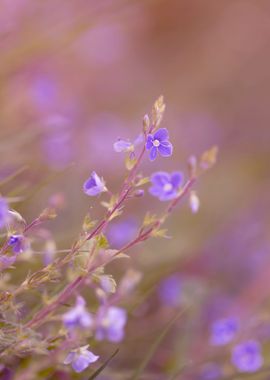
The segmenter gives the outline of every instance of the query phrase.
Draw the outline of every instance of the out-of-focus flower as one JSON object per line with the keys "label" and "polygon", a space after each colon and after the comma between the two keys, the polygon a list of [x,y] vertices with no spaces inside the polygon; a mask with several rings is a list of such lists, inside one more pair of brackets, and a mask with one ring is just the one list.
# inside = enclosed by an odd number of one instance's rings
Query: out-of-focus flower
{"label": "out-of-focus flower", "polygon": [[102,178],[101,178],[93,171],[91,175],[85,182],[83,186],[84,193],[90,196],[95,196],[103,192],[107,191],[105,184]]}
{"label": "out-of-focus flower", "polygon": [[199,377],[200,380],[217,380],[221,378],[222,378],[222,371],[219,365],[215,363],[207,363],[202,369],[200,374]]}
{"label": "out-of-focus flower", "polygon": [[179,189],[183,181],[183,174],[180,172],[174,172],[170,174],[166,172],[155,172],[151,177],[152,186],[149,189],[150,194],[156,197],[161,201],[167,201],[176,198],[178,194]]}
{"label": "out-of-focus flower", "polygon": [[26,241],[23,235],[14,235],[10,236],[8,241],[8,245],[12,247],[14,253],[18,254],[23,252],[25,250],[26,246]]}
{"label": "out-of-focus flower", "polygon": [[210,341],[212,345],[225,345],[233,340],[237,332],[238,332],[239,326],[238,320],[235,318],[223,318],[225,319],[221,319],[214,322],[211,329],[211,336]]}
{"label": "out-of-focus flower", "polygon": [[8,221],[9,214],[8,213],[8,204],[6,200],[2,197],[0,197],[0,228],[4,227],[5,225]]}
{"label": "out-of-focus flower", "polygon": [[133,143],[128,140],[125,140],[120,138],[114,143],[113,147],[115,152],[130,152],[134,151],[135,147],[141,143],[143,142],[143,136],[141,133],[134,141]]}
{"label": "out-of-focus flower", "polygon": [[260,344],[256,341],[250,340],[235,346],[232,351],[232,362],[235,366],[240,372],[255,372],[260,369],[263,364],[263,358],[261,354],[261,348]]}
{"label": "out-of-focus flower", "polygon": [[87,345],[70,352],[67,356],[63,363],[67,365],[70,363],[75,372],[79,373],[83,371],[92,363],[96,362],[99,358],[99,356],[95,355],[90,351],[88,349],[89,346]]}
{"label": "out-of-focus flower", "polygon": [[169,136],[168,131],[166,128],[160,128],[153,134],[148,134],[146,144],[146,149],[151,151],[150,152],[150,160],[152,161],[156,159],[158,153],[163,157],[169,157],[171,156],[173,151],[173,147],[169,140]]}
{"label": "out-of-focus flower", "polygon": [[127,321],[127,317],[126,312],[123,308],[115,307],[114,306],[108,307],[105,306],[100,308],[97,315],[96,324],[96,340],[104,340],[106,339],[112,342],[119,342],[123,339],[124,335],[124,328]]}
{"label": "out-of-focus flower", "polygon": [[109,226],[108,230],[107,237],[111,246],[115,248],[120,248],[134,238],[137,232],[138,226],[138,224],[135,219],[131,218],[125,220],[113,221]]}
{"label": "out-of-focus flower", "polygon": [[173,274],[175,275],[171,275],[167,278],[162,281],[159,287],[158,293],[161,301],[163,303],[166,305],[176,307],[180,305],[181,303],[182,287],[182,283],[179,277],[180,276]]}
{"label": "out-of-focus flower", "polygon": [[85,306],[86,304],[84,299],[80,296],[78,296],[76,301],[76,305],[73,308],[63,315],[63,322],[65,326],[69,329],[78,328],[87,328],[93,325],[93,319],[90,313],[86,310]]}

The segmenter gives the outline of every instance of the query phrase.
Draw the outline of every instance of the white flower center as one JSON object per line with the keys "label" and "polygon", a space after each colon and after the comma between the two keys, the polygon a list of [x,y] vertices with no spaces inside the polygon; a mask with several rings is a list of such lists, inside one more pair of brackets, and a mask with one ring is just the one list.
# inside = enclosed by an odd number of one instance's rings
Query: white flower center
{"label": "white flower center", "polygon": [[159,140],[155,139],[153,142],[153,145],[156,147],[158,147],[160,144]]}
{"label": "white flower center", "polygon": [[164,191],[167,192],[171,191],[173,189],[173,185],[170,183],[168,183],[164,185],[163,188]]}

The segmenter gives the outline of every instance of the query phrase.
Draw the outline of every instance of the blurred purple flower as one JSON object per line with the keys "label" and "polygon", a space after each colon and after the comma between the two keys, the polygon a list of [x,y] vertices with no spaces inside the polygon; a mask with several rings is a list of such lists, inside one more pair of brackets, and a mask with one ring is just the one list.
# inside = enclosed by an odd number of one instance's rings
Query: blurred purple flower
{"label": "blurred purple flower", "polygon": [[6,200],[2,197],[0,197],[0,228],[4,227],[7,222],[9,218],[8,209],[8,204]]}
{"label": "blurred purple flower", "polygon": [[92,363],[96,362],[99,358],[99,356],[94,355],[92,352],[87,349],[90,346],[83,346],[85,347],[81,347],[78,349],[69,353],[63,363],[67,365],[70,363],[75,372],[79,373],[83,371]]}
{"label": "blurred purple flower", "polygon": [[215,363],[207,363],[202,369],[202,370],[199,377],[200,380],[217,380],[221,378],[222,376],[222,371],[219,365]]}
{"label": "blurred purple flower", "polygon": [[78,328],[86,328],[90,327],[93,323],[93,319],[90,313],[86,310],[85,306],[86,304],[84,299],[80,296],[78,296],[76,301],[76,305],[73,308],[63,315],[63,322],[65,326],[69,329]]}
{"label": "blurred purple flower", "polygon": [[117,152],[126,152],[130,150],[132,146],[132,143],[129,141],[121,139],[118,139],[113,145],[114,151]]}
{"label": "blurred purple flower", "polygon": [[158,293],[161,301],[166,305],[170,306],[175,307],[179,306],[181,302],[182,284],[180,279],[178,275],[174,274],[175,275],[171,275],[162,281],[159,287]]}
{"label": "blurred purple flower", "polygon": [[101,178],[93,171],[91,175],[85,182],[83,186],[84,193],[90,196],[95,196],[107,190],[105,186],[105,184],[102,178]]}
{"label": "blurred purple flower", "polygon": [[210,341],[212,345],[225,345],[234,339],[235,336],[239,329],[239,324],[237,319],[233,318],[225,318],[216,321],[212,324]]}
{"label": "blurred purple flower", "polygon": [[136,234],[138,226],[136,220],[130,218],[122,221],[118,221],[114,222],[110,225],[108,230],[107,237],[111,245],[115,248],[120,248],[134,238]]}
{"label": "blurred purple flower", "polygon": [[151,177],[152,186],[149,189],[150,194],[156,197],[161,201],[167,201],[176,198],[178,194],[179,189],[183,181],[183,174],[180,172],[174,172],[170,174],[166,172],[155,172]]}
{"label": "blurred purple flower", "polygon": [[122,308],[112,306],[110,307],[101,307],[98,312],[96,322],[97,327],[96,330],[96,340],[104,340],[106,339],[112,342],[119,342],[123,339],[124,335],[124,329],[127,319],[126,311]]}
{"label": "blurred purple flower", "polygon": [[256,341],[250,340],[235,346],[232,351],[232,362],[235,366],[240,372],[255,372],[262,367],[263,363],[263,358],[261,354],[261,348],[260,344]]}
{"label": "blurred purple flower", "polygon": [[125,140],[120,138],[114,143],[113,147],[115,152],[124,152],[133,151],[137,145],[138,145],[143,142],[143,136],[141,133],[134,141],[133,143],[128,140]]}
{"label": "blurred purple flower", "polygon": [[147,137],[146,148],[148,150],[150,150],[150,156],[149,156],[151,161],[155,160],[159,151],[160,156],[167,157],[171,156],[173,151],[173,147],[169,140],[169,136],[168,131],[166,128],[159,128],[154,134],[154,135],[150,134],[149,133]]}
{"label": "blurred purple flower", "polygon": [[8,241],[8,245],[12,247],[14,253],[18,254],[23,252],[24,251],[26,247],[26,243],[25,239],[23,235],[11,235]]}

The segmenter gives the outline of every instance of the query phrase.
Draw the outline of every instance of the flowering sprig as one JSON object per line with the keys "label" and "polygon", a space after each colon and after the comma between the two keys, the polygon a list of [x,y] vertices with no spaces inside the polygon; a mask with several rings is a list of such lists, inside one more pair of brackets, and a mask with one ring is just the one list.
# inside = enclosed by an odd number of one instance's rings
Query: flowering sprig
{"label": "flowering sprig", "polygon": [[[168,202],[160,216],[150,217],[145,219],[134,238],[118,250],[111,249],[105,235],[106,229],[109,223],[123,212],[126,201],[145,195],[142,187],[150,181],[139,173],[140,166],[147,150],[150,152],[150,161],[154,160],[158,153],[163,157],[171,157],[173,148],[169,138],[168,129],[159,127],[166,107],[161,96],[154,104],[151,118],[147,114],[143,119],[143,125],[141,137],[132,143],[125,140],[118,140],[114,145],[114,151],[123,152],[127,155],[126,162],[128,173],[117,195],[112,195],[108,192],[103,179],[94,171],[84,183],[83,190],[86,195],[95,196],[105,193],[110,194],[110,199],[101,203],[108,209],[103,218],[97,222],[89,220],[89,214],[85,219],[79,236],[65,255],[56,258],[48,265],[29,275],[13,293],[13,300],[26,290],[30,288],[38,288],[54,281],[66,279],[61,289],[51,298],[46,296],[44,304],[39,310],[28,316],[28,320],[21,324],[22,331],[26,332],[39,330],[45,322],[51,323],[53,314],[69,301],[72,296],[76,295],[76,304],[55,319],[62,322],[65,333],[56,335],[65,350],[74,336],[73,332],[88,331],[90,335],[98,341],[107,340],[114,342],[119,342],[124,338],[127,315],[125,308],[117,306],[118,296],[108,298],[106,292],[110,292],[112,288],[104,281],[104,268],[115,259],[123,257],[130,249],[155,236],[165,236],[161,227],[178,204],[185,196],[189,195],[201,171],[209,168],[214,162],[216,152],[204,153],[198,165],[196,159],[191,160],[189,174],[185,182],[182,172],[177,171],[170,174],[163,171],[156,172],[150,176],[151,184],[149,190],[150,194],[162,201]],[[2,256],[11,248],[16,253],[21,252],[25,240],[32,231],[42,223],[56,216],[55,210],[49,206],[30,224],[25,224],[20,231],[13,231],[1,248]],[[76,372],[80,372],[99,359],[85,346],[80,346],[67,354],[64,364],[70,364]],[[100,305],[90,312],[84,298],[78,295],[84,285],[95,287],[102,286],[103,293],[96,292]],[[138,153],[135,148],[143,143]],[[69,272],[63,267],[74,270]],[[118,294],[124,291],[122,286]],[[64,275],[71,272],[70,277]],[[24,343],[25,337],[20,339]],[[72,345],[69,349],[78,346]],[[6,355],[3,349],[2,356]],[[13,348],[17,349],[14,342]]]}

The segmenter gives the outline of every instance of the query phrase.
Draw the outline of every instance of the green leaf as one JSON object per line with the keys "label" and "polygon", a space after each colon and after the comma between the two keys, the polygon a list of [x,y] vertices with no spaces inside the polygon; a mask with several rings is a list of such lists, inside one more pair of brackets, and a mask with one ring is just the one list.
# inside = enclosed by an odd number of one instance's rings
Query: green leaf
{"label": "green leaf", "polygon": [[125,158],[125,163],[126,169],[130,171],[131,170],[132,170],[135,165],[137,161],[137,159],[131,155],[127,155],[126,160]]}
{"label": "green leaf", "polygon": [[157,216],[154,214],[150,214],[152,213],[147,212],[144,218],[143,223],[143,227],[145,227],[149,226],[154,223],[158,220]]}
{"label": "green leaf", "polygon": [[107,366],[112,359],[118,354],[119,350],[119,348],[118,348],[97,370],[87,379],[90,380],[94,380]]}
{"label": "green leaf", "polygon": [[92,220],[89,214],[87,214],[84,219],[83,224],[83,231],[86,232],[90,231],[95,225],[96,223],[96,221]]}
{"label": "green leaf", "polygon": [[139,180],[139,181],[135,183],[135,186],[138,187],[143,186],[145,184],[149,183],[150,181],[149,177],[145,177],[140,179]]}
{"label": "green leaf", "polygon": [[98,247],[104,249],[108,248],[109,246],[109,244],[107,239],[105,235],[103,234],[101,234],[96,237],[98,243]]}
{"label": "green leaf", "polygon": [[152,237],[168,238],[170,237],[167,234],[168,230],[166,229],[154,229],[151,234]]}

